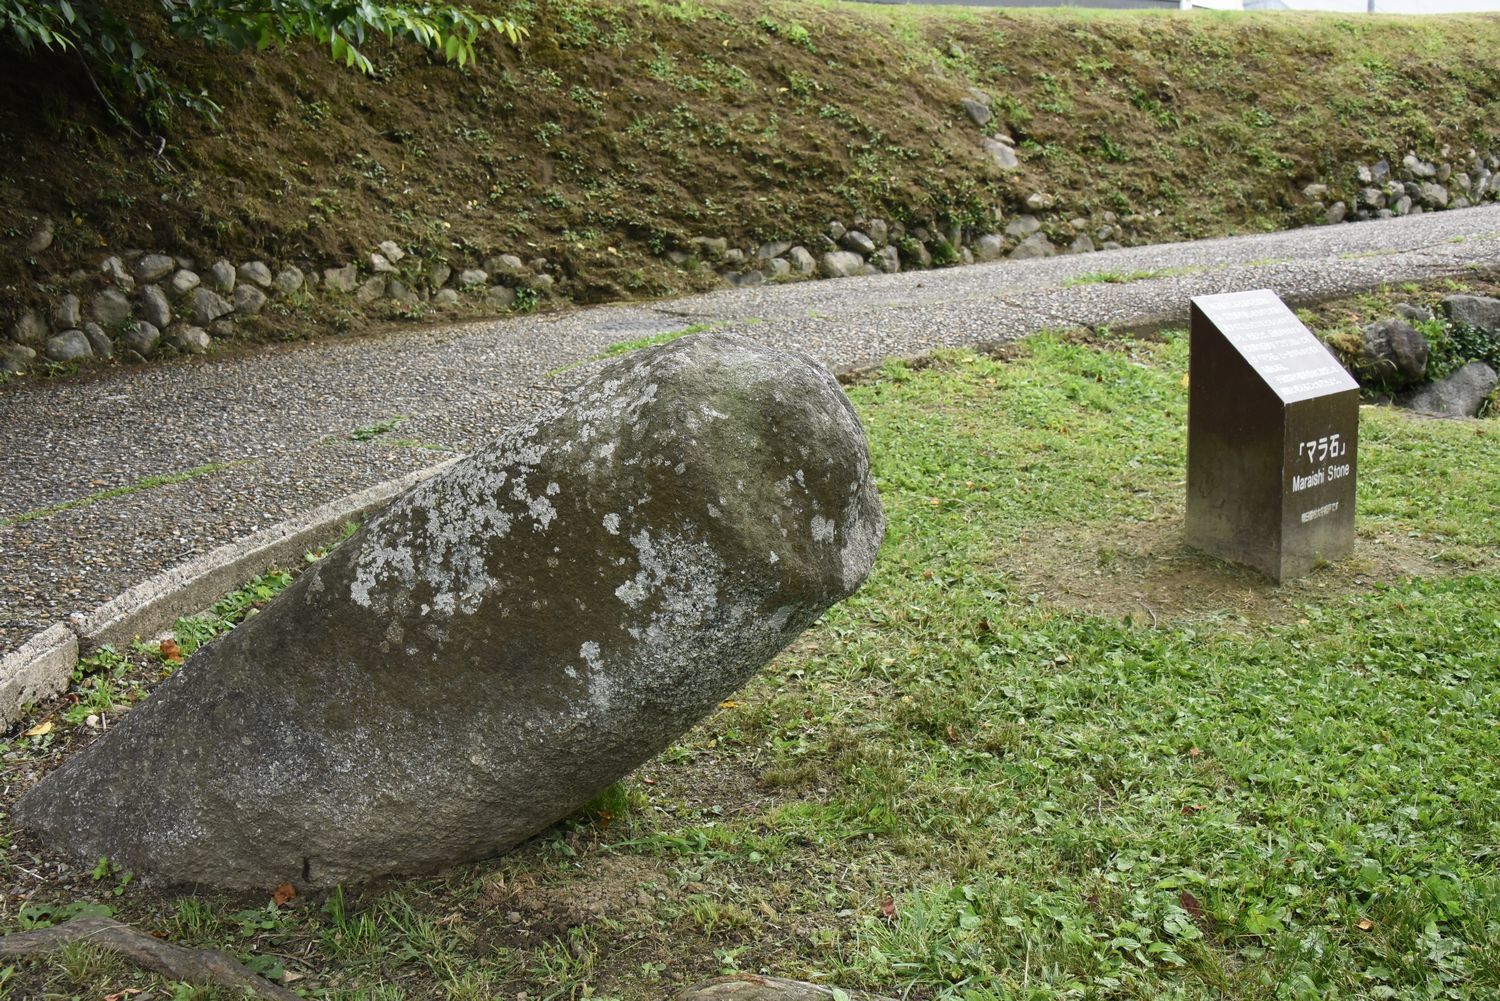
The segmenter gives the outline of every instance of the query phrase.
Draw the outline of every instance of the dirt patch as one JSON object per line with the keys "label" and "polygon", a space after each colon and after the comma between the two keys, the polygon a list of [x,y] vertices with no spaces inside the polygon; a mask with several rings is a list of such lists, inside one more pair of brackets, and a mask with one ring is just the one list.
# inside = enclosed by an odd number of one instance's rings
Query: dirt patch
{"label": "dirt patch", "polygon": [[1456,561],[1452,551],[1424,539],[1391,533],[1357,536],[1352,557],[1317,568],[1307,576],[1277,585],[1258,572],[1208,556],[1187,546],[1182,539],[1183,512],[1180,504],[1154,521],[1102,525],[1074,525],[1027,534],[1001,554],[997,563],[1012,575],[1018,590],[1071,610],[1154,626],[1208,619],[1230,628],[1296,620],[1300,605],[1364,593],[1412,577],[1435,578],[1500,568],[1500,558]]}

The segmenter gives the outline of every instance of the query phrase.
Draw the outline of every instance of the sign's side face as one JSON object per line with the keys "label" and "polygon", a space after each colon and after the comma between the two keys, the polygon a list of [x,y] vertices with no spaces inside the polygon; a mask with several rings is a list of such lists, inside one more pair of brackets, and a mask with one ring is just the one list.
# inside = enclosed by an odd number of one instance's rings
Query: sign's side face
{"label": "sign's side face", "polygon": [[1324,395],[1358,389],[1357,383],[1317,338],[1271,290],[1253,290],[1244,292],[1198,297],[1192,301],[1285,404],[1289,404]]}
{"label": "sign's side face", "polygon": [[1187,498],[1185,534],[1187,543],[1228,560],[1244,563],[1274,575],[1279,564],[1279,547],[1284,408],[1277,396],[1193,301],[1190,366]]}
{"label": "sign's side face", "polygon": [[1333,560],[1348,555],[1353,549],[1359,393],[1355,390],[1314,397],[1288,407],[1284,448],[1282,539],[1281,569],[1277,579],[1294,577],[1313,568],[1321,560]]}

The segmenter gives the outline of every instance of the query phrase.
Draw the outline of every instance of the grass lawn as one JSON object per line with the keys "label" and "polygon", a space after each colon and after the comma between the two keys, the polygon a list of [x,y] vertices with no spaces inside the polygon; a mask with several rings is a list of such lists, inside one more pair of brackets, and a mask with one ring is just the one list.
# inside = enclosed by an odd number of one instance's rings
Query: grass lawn
{"label": "grass lawn", "polygon": [[[1186,336],[1153,340],[1035,337],[1003,359],[946,353],[920,369],[894,364],[850,391],[868,429],[890,530],[873,578],[708,720],[577,816],[501,859],[446,875],[291,901],[145,891],[108,866],[58,876],[56,859],[18,833],[8,843],[0,918],[8,928],[63,918],[85,897],[183,944],[225,946],[278,972],[311,998],[650,999],[722,971],[766,972],[913,999],[1130,998],[1474,998],[1500,997],[1500,448],[1495,421],[1443,422],[1370,406],[1361,410],[1358,545],[1353,558],[1284,587],[1185,550],[1178,541],[1183,491]],[[88,729],[87,715],[122,713],[135,685],[166,668],[140,650],[78,682],[88,713],[58,702],[24,721],[3,746],[8,799]],[[93,997],[141,986],[159,998],[217,996],[164,984],[82,946],[0,973],[12,997]],[[210,628],[201,622],[181,628],[184,648]],[[253,603],[242,596],[219,610],[232,618]],[[20,736],[50,720],[52,733]]]}

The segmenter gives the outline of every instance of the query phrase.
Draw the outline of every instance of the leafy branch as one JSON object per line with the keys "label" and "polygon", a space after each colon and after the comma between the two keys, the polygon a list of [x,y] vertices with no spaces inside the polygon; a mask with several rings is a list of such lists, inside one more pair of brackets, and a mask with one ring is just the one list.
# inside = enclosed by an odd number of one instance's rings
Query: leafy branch
{"label": "leafy branch", "polygon": [[[235,50],[266,49],[308,38],[328,47],[329,58],[368,75],[375,68],[363,49],[372,38],[414,43],[462,67],[474,60],[477,40],[491,32],[516,45],[527,35],[526,28],[513,19],[481,13],[469,7],[443,3],[415,4],[351,0],[156,0],[170,30],[181,37]],[[77,52],[92,78],[97,70],[109,80],[115,93],[133,94],[144,102],[147,116],[164,125],[179,106],[213,116],[220,108],[204,91],[195,94],[166,79],[135,30],[106,6],[105,0],[0,0],[0,47],[8,40],[25,51]]]}

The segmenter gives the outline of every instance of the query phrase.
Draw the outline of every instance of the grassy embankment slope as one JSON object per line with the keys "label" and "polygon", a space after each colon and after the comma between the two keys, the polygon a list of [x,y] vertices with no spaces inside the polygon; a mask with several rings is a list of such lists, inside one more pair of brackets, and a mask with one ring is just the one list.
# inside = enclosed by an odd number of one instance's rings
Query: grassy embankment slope
{"label": "grassy embankment slope", "polygon": [[[0,256],[0,301],[26,302],[38,283],[132,246],[194,256],[336,265],[392,238],[426,260],[477,261],[490,252],[549,257],[561,270],[560,296],[580,302],[665,294],[718,283],[712,272],[677,269],[658,255],[696,236],[728,236],[733,244],[812,237],[829,218],[946,219],[990,227],[995,207],[1011,214],[1035,190],[1058,195],[1048,221],[1134,215],[1126,240],[1138,242],[1286,227],[1314,217],[1298,191],[1313,180],[1353,194],[1353,162],[1417,150],[1430,156],[1500,143],[1500,17],[1422,19],[1309,15],[1120,14],[899,8],[806,2],[546,0],[508,8],[531,26],[520,51],[492,44],[478,65],[462,72],[409,51],[377,50],[378,75],[366,80],[334,68],[314,50],[239,56],[161,40],[176,75],[223,102],[219,125],[181,114],[164,135],[135,135],[108,120],[74,61],[19,58],[8,50],[1,64],[0,235],[14,250]],[[959,101],[973,85],[989,93],[997,119],[985,127],[1017,140],[1023,169],[1004,174],[987,161]],[[56,245],[31,262],[20,248],[41,214],[59,221]],[[307,328],[272,312],[261,328],[272,335]]]}

